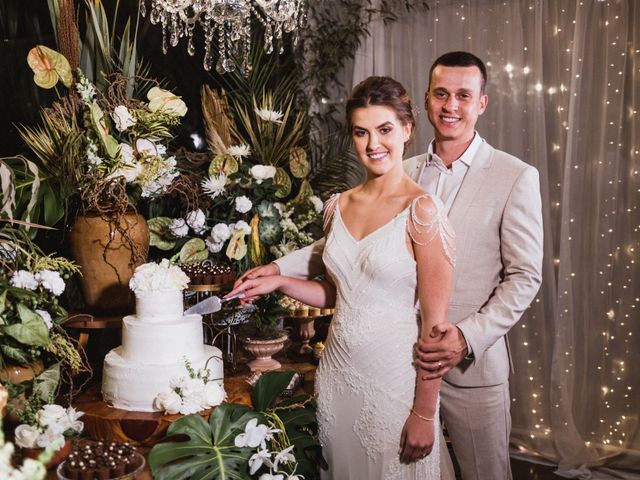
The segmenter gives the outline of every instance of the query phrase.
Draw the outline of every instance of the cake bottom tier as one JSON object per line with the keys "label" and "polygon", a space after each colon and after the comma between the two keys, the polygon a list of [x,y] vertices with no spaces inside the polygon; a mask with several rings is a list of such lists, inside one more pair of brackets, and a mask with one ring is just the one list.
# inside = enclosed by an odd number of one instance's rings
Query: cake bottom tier
{"label": "cake bottom tier", "polygon": [[[122,356],[122,346],[110,351],[105,357],[104,364],[102,387],[103,400],[114,408],[131,411],[152,412],[157,410],[153,404],[155,397],[160,393],[170,390],[170,382],[172,378],[188,375],[183,361],[167,365],[150,365],[138,364],[125,360]],[[220,386],[223,382],[223,364],[221,351],[216,347],[204,345],[204,354],[195,357],[186,355],[195,371],[206,366],[212,373],[211,379],[219,379]]]}

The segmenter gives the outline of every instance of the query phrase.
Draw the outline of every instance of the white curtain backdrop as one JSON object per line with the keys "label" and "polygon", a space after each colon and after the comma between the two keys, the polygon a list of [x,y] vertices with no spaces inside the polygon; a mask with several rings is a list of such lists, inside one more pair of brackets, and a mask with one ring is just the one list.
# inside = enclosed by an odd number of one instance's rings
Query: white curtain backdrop
{"label": "white curtain backdrop", "polygon": [[389,75],[401,81],[412,95],[418,115],[418,132],[408,155],[424,152],[432,134],[423,107],[428,68],[438,55],[451,50],[471,51],[487,62],[489,107],[477,126],[480,133],[491,145],[513,154],[540,169],[545,225],[544,283],[535,302],[510,334],[516,372],[511,379],[513,428],[512,453],[557,464],[559,474],[568,478],[640,478],[640,269],[637,262],[640,243],[640,2],[633,0],[430,0],[430,11],[405,15],[399,22],[386,26],[378,21],[347,72],[353,71],[351,86],[370,75]]}

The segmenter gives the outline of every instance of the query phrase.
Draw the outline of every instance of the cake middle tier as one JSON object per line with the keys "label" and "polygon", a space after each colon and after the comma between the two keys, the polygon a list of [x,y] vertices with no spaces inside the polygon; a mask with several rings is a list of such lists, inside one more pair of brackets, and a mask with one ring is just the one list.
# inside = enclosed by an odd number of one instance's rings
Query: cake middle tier
{"label": "cake middle tier", "polygon": [[204,349],[202,319],[201,315],[188,315],[160,323],[145,322],[136,315],[131,315],[123,318],[122,341],[122,356],[125,360],[139,364],[154,365],[172,364],[183,360],[185,356],[200,356]]}

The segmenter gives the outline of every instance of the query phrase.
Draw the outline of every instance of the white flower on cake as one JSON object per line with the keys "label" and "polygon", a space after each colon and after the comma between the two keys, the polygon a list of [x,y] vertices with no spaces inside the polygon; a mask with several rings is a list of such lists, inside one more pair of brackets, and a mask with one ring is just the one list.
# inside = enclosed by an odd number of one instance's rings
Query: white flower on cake
{"label": "white flower on cake", "polygon": [[251,151],[249,146],[245,144],[235,145],[228,148],[226,153],[238,159],[241,159],[250,155]]}
{"label": "white flower on cake", "polygon": [[260,109],[254,109],[255,113],[263,120],[275,123],[282,123],[283,112],[271,110],[264,108]]}
{"label": "white flower on cake", "polygon": [[136,123],[136,119],[132,116],[126,106],[122,105],[118,105],[114,110],[111,115],[114,121],[116,129],[121,132],[125,131]]}
{"label": "white flower on cake", "polygon": [[201,185],[204,192],[214,199],[218,196],[224,193],[226,184],[227,178],[225,174],[221,173],[222,174],[210,176],[201,182]]}
{"label": "white flower on cake", "polygon": [[142,294],[145,292],[174,290],[184,290],[189,282],[189,278],[178,266],[172,265],[168,259],[164,259],[158,264],[151,262],[137,267],[133,276],[129,283],[130,288],[138,295]]}
{"label": "white flower on cake", "polygon": [[57,296],[63,292],[65,288],[65,283],[60,274],[56,271],[46,269],[39,272],[35,275],[36,280],[47,290],[48,290]]}
{"label": "white flower on cake", "polygon": [[226,393],[223,387],[218,382],[211,378],[212,372],[207,368],[201,368],[196,372],[192,367],[189,361],[185,360],[185,367],[189,376],[176,377],[172,378],[169,383],[170,390],[161,393],[157,395],[154,401],[154,407],[159,410],[163,411],[167,414],[174,414],[179,413],[184,415],[196,413],[220,405],[226,398]]}
{"label": "white flower on cake", "polygon": [[188,212],[185,218],[187,224],[195,233],[199,234],[203,232],[205,228],[206,217],[204,213],[201,209],[198,209],[193,211]]}
{"label": "white flower on cake", "polygon": [[248,197],[244,196],[240,196],[235,199],[235,210],[239,212],[240,213],[245,213],[252,209],[252,203],[251,201]]}
{"label": "white flower on cake", "polygon": [[13,274],[11,278],[10,283],[14,287],[32,291],[37,289],[39,284],[34,274],[26,270],[18,270]]}
{"label": "white flower on cake", "polygon": [[189,228],[185,220],[181,218],[176,218],[178,219],[173,219],[169,225],[169,229],[171,234],[178,238],[181,238],[187,236]]}
{"label": "white flower on cake", "polygon": [[251,167],[249,171],[250,175],[255,179],[257,184],[261,184],[263,181],[274,177],[276,173],[276,167],[268,165],[256,165]]}

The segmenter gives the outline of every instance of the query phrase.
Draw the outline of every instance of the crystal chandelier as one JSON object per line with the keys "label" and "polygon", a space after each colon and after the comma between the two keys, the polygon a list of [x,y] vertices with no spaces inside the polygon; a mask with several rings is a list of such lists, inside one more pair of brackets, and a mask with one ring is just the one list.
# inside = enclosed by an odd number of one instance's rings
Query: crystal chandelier
{"label": "crystal chandelier", "polygon": [[[236,61],[241,62],[240,67],[244,74],[248,74],[251,68],[249,57],[251,41],[251,18],[257,19],[264,28],[264,48],[266,53],[273,53],[274,41],[280,41],[284,33],[294,32],[294,45],[298,39],[298,29],[305,23],[304,0],[151,0],[150,20],[152,24],[160,23],[162,27],[162,49],[166,55],[167,45],[176,46],[181,38],[187,37],[187,50],[190,55],[194,55],[195,51],[193,36],[196,25],[200,24],[204,32],[205,50],[203,65],[206,70],[210,70],[213,65],[212,44],[217,40],[219,53],[216,71],[221,74],[234,71],[237,66]],[[146,17],[145,0],[141,1],[141,14]],[[282,42],[279,42],[279,54],[283,51]]]}

